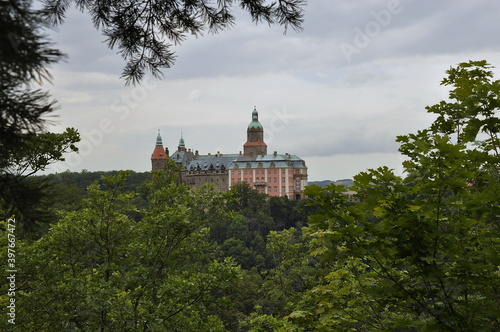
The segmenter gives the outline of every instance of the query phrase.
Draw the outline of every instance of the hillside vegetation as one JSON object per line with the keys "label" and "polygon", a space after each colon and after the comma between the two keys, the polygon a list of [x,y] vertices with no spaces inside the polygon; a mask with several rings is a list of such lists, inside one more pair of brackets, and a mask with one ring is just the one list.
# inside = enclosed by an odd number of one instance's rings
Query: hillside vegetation
{"label": "hillside vegetation", "polygon": [[[500,104],[500,81],[494,81],[490,66],[484,61],[473,61],[450,68],[442,84],[450,87],[449,100],[426,108],[437,117],[429,128],[397,138],[404,161],[405,178],[384,167],[368,170],[355,176],[350,190],[356,192],[356,204],[348,198],[345,185],[307,186],[305,200],[292,201],[284,197],[269,197],[254,190],[246,183],[238,183],[227,193],[216,192],[210,185],[194,190],[180,183],[173,164],[158,172],[69,173],[24,179],[38,185],[37,196],[27,196],[21,214],[13,213],[8,200],[1,200],[3,248],[11,248],[15,236],[15,251],[1,250],[0,255],[4,263],[15,258],[15,285],[2,283],[0,297],[4,308],[15,298],[15,324],[19,331],[469,331],[500,331],[500,149],[498,108]],[[12,326],[4,318],[0,323],[3,331]]]}

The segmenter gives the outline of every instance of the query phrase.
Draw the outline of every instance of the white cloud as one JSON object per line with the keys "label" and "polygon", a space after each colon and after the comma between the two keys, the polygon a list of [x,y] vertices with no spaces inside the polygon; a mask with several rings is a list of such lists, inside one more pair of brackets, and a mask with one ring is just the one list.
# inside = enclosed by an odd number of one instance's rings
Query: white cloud
{"label": "white cloud", "polygon": [[[50,89],[61,105],[58,128],[73,126],[84,132],[100,129],[101,122],[110,120],[114,130],[104,133],[102,141],[92,146],[92,151],[83,157],[72,170],[134,169],[140,171],[148,170],[157,129],[161,129],[164,142],[171,150],[176,148],[182,130],[187,146],[203,153],[220,151],[225,153],[238,152],[246,138],[246,128],[251,119],[253,107],[257,107],[268,138],[269,151],[288,152],[303,157],[309,166],[310,179],[317,180],[350,177],[360,170],[386,164],[395,169],[400,161],[394,136],[425,128],[433,120],[424,108],[447,97],[447,89],[438,85],[450,66],[471,59],[484,59],[500,67],[500,45],[496,42],[499,29],[500,3],[486,0],[472,2],[467,0],[417,1],[401,0],[401,11],[391,16],[390,22],[371,37],[371,41],[347,62],[339,46],[343,42],[352,44],[356,27],[364,29],[368,23],[375,20],[373,13],[387,9],[389,0],[357,2],[345,0],[314,0],[307,4],[303,33],[290,32],[284,37],[282,27],[255,26],[246,15],[238,14],[236,27],[220,34],[188,39],[183,45],[176,47],[178,58],[173,68],[164,70],[165,79],[158,83],[147,81],[136,87],[126,87],[120,77],[124,62],[118,54],[101,42],[105,39],[93,28],[89,15],[70,11],[66,22],[54,36],[57,46],[69,54],[69,62],[59,64],[53,69],[54,83]],[[289,114],[278,122],[276,113],[284,110]]]}

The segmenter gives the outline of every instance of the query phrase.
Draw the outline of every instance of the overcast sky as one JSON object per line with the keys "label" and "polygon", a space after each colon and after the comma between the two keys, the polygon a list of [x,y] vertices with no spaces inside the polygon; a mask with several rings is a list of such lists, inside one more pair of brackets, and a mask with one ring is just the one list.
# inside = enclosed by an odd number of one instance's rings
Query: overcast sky
{"label": "overcast sky", "polygon": [[89,14],[73,10],[69,11],[65,23],[51,36],[57,47],[68,55],[68,60],[52,67],[53,85],[45,85],[58,101],[57,124],[50,130],[61,131],[66,127],[76,127],[82,135],[81,154],[68,155],[67,160],[52,167],[52,171],[110,170],[129,169],[145,172],[151,168],[150,157],[160,128],[164,145],[172,151],[176,149],[182,131],[187,147],[202,153],[236,153],[242,149],[254,105],[264,126],[268,152],[296,154],[307,162],[310,181],[350,178],[361,171],[385,165],[401,173],[401,160],[394,137],[427,127],[433,121],[424,108],[447,98],[447,89],[439,85],[446,69],[460,62],[485,59],[496,67],[500,66],[500,2],[491,0],[371,0],[363,1],[341,0],[310,0],[305,9],[304,32],[283,34],[283,27],[253,24],[246,13],[238,13],[236,26],[223,33],[190,39],[175,48],[177,59],[173,68],[164,70],[165,77],[159,82],[149,78],[140,85],[128,88],[120,77],[124,62],[115,50],[108,49],[101,34],[93,28]]}

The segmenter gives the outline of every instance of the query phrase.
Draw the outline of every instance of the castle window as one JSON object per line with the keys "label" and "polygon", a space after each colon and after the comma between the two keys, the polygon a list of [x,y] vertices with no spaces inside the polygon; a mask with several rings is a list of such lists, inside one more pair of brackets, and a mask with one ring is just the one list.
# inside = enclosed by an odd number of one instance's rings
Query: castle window
{"label": "castle window", "polygon": [[285,169],[282,169],[282,174],[285,174]]}
{"label": "castle window", "polygon": [[248,170],[247,172],[245,169],[244,174],[248,174]]}
{"label": "castle window", "polygon": [[277,186],[274,186],[274,192],[277,192]]}
{"label": "castle window", "polygon": [[268,174],[271,174],[271,170],[268,170]]}
{"label": "castle window", "polygon": [[274,174],[277,174],[277,170],[274,170]]}
{"label": "castle window", "polygon": [[266,187],[268,188],[268,193],[272,192],[271,191],[271,187],[270,186]]}
{"label": "castle window", "polygon": [[241,171],[238,171],[238,174],[241,175]]}
{"label": "castle window", "polygon": [[278,179],[276,178],[278,177],[274,177],[274,182],[276,183]]}
{"label": "castle window", "polygon": [[271,182],[271,178],[268,178],[268,182],[270,183]]}
{"label": "castle window", "polygon": [[285,177],[282,177],[282,181],[284,184],[285,180]]}
{"label": "castle window", "polygon": [[282,187],[281,191],[284,192],[285,192],[285,186],[282,186]]}

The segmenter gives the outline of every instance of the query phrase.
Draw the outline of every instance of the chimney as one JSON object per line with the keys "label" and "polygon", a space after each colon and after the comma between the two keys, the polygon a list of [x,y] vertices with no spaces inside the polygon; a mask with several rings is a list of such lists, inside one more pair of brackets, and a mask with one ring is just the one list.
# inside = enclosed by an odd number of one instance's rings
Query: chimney
{"label": "chimney", "polygon": [[277,151],[274,151],[273,156],[276,157],[277,155]]}

